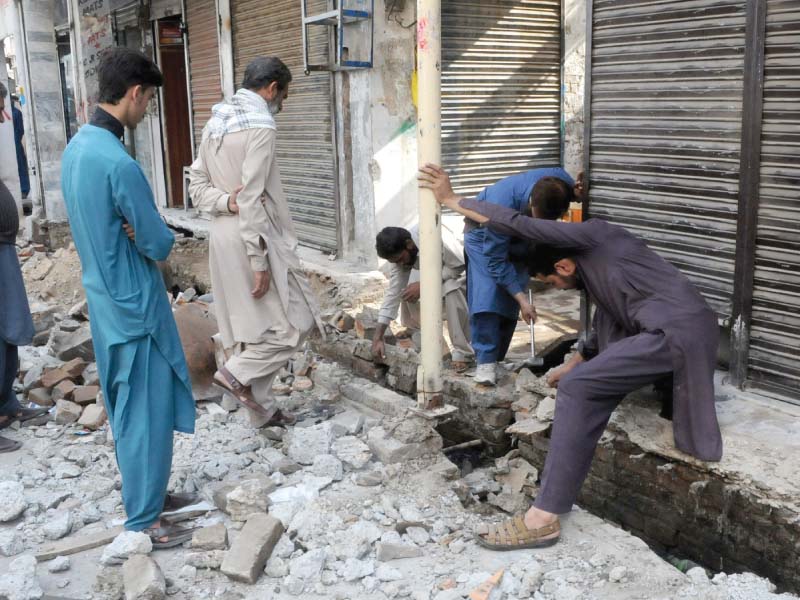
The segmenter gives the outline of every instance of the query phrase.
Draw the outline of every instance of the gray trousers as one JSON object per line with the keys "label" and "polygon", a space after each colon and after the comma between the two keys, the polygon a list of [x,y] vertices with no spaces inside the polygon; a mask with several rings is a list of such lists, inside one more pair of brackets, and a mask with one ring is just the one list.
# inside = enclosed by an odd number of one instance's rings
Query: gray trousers
{"label": "gray trousers", "polygon": [[[469,312],[464,293],[461,289],[457,289],[443,296],[443,316],[446,321],[449,335],[452,346],[451,357],[453,361],[464,362],[471,361],[475,354],[470,343]],[[420,303],[402,301],[400,310],[401,322],[405,327],[414,330],[419,330],[421,326]]]}
{"label": "gray trousers", "polygon": [[673,370],[670,351],[663,333],[642,333],[612,343],[594,358],[577,366],[559,382],[554,420],[549,448],[542,477],[541,488],[534,503],[535,507],[551,513],[562,514],[570,511],[590,468],[596,446],[615,408],[627,394],[660,379]]}

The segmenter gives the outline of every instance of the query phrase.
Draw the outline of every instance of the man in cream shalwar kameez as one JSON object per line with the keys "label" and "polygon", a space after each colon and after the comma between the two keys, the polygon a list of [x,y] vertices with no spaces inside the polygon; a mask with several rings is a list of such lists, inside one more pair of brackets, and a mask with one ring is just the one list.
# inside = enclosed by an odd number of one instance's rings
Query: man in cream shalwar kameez
{"label": "man in cream shalwar kameez", "polygon": [[[210,238],[210,272],[220,333],[225,347],[238,349],[221,370],[234,378],[232,394],[241,401],[243,394],[258,403],[264,410],[249,412],[254,426],[291,423],[292,417],[278,410],[271,389],[272,379],[297,350],[316,322],[320,328],[317,305],[296,253],[297,239],[282,186],[276,158],[276,127],[271,112],[277,112],[288,90],[288,83],[268,79],[276,70],[291,79],[285,66],[277,59],[257,58],[247,67],[243,89],[236,93],[231,102],[215,105],[211,119],[205,128],[197,159],[192,166],[189,192],[196,207],[212,215]],[[270,275],[267,292],[258,298],[253,292],[255,273],[265,271]],[[268,89],[277,89],[277,100],[267,101]],[[260,397],[254,399],[250,388],[254,383]]]}

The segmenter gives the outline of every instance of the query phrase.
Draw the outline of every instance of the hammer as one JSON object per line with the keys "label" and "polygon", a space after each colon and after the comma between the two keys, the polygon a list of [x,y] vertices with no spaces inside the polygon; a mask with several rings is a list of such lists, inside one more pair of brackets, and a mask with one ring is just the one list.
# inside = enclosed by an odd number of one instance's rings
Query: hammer
{"label": "hammer", "polygon": [[[532,319],[529,324],[530,332],[530,340],[531,356],[527,359],[519,363],[514,367],[514,371],[518,371],[524,368],[535,368],[543,366],[543,358],[539,357],[536,357],[534,331],[534,323]],[[532,293],[530,289],[528,290],[529,302],[532,305]]]}

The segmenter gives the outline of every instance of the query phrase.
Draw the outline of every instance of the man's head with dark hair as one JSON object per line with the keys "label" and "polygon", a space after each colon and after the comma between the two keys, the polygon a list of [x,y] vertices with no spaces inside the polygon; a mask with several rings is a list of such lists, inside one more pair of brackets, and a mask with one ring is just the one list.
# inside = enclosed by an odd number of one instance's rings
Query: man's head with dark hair
{"label": "man's head with dark hair", "polygon": [[409,231],[403,228],[395,227],[386,227],[376,236],[376,250],[379,257],[388,261],[394,264],[401,264],[407,266],[411,266],[415,263],[418,252],[418,248],[414,242]]}
{"label": "man's head with dark hair", "polygon": [[292,76],[288,67],[278,57],[257,57],[248,64],[245,71],[242,87],[258,94],[266,101],[272,114],[276,114],[281,111],[283,102],[288,96],[289,84],[292,80]]}
{"label": "man's head with dark hair", "polygon": [[133,49],[122,47],[113,47],[102,53],[97,71],[99,90],[98,101],[106,109],[113,107],[112,113],[127,127],[134,128],[143,118],[149,102],[155,94],[157,88],[163,84],[163,77],[157,66],[143,54]]}
{"label": "man's head with dark hair", "polygon": [[559,177],[544,177],[534,185],[529,202],[534,217],[550,220],[557,220],[564,216],[569,209],[570,204],[574,199],[573,188]]}
{"label": "man's head with dark hair", "polygon": [[5,109],[5,99],[8,95],[8,91],[5,85],[0,81],[0,123],[5,122],[5,117],[3,113]]}
{"label": "man's head with dark hair", "polygon": [[537,245],[534,251],[529,254],[528,263],[529,274],[539,280],[554,286],[559,289],[574,289],[578,287],[577,263],[574,259],[578,251],[570,248],[559,248],[543,245]]}

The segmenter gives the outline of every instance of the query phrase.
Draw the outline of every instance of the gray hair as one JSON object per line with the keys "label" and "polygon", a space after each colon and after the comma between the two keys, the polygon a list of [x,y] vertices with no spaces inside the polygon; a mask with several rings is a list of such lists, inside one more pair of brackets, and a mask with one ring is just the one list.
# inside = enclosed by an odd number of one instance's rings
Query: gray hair
{"label": "gray hair", "polygon": [[292,80],[292,76],[288,67],[278,57],[257,57],[248,64],[245,70],[242,87],[255,92],[268,86],[273,82],[277,82],[279,90],[284,90]]}
{"label": "gray hair", "polygon": [[8,90],[6,86],[1,82],[0,83],[0,97],[5,99],[8,95]]}

